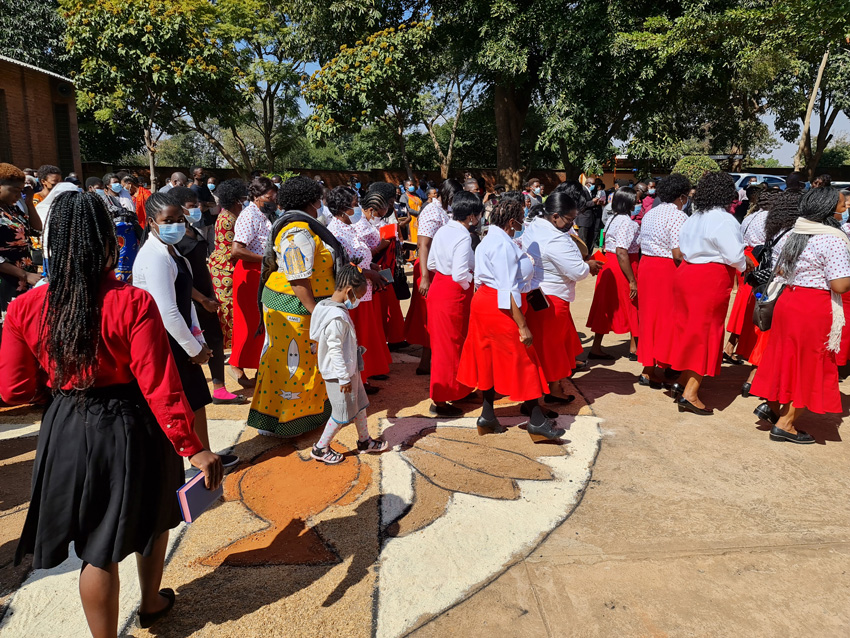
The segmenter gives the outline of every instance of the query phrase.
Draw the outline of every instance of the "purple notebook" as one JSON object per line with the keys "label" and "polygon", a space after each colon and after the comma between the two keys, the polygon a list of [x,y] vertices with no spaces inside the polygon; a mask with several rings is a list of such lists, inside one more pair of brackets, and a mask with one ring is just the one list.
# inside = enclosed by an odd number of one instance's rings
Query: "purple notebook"
{"label": "purple notebook", "polygon": [[210,491],[205,487],[204,476],[203,472],[199,472],[196,476],[191,479],[177,490],[177,494],[183,518],[186,523],[191,523],[207,509],[217,500],[223,496],[223,487],[221,484],[215,491]]}

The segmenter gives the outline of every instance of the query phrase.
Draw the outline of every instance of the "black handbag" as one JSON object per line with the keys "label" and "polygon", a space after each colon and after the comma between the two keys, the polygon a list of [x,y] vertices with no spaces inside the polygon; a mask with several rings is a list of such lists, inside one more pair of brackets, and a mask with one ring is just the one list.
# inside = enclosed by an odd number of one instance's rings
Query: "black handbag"
{"label": "black handbag", "polygon": [[753,257],[760,262],[756,267],[746,275],[745,282],[754,288],[767,285],[771,278],[773,273],[773,249],[780,239],[792,229],[789,228],[784,231],[762,245],[753,249]]}
{"label": "black handbag", "polygon": [[396,269],[396,271],[392,285],[396,296],[399,301],[407,300],[411,298],[411,291],[404,268]]}
{"label": "black handbag", "polygon": [[784,290],[786,285],[775,280],[776,269],[770,272],[770,278],[766,283],[755,288],[754,293],[756,300],[753,315],[753,323],[763,332],[769,330],[772,325],[772,319],[776,302]]}

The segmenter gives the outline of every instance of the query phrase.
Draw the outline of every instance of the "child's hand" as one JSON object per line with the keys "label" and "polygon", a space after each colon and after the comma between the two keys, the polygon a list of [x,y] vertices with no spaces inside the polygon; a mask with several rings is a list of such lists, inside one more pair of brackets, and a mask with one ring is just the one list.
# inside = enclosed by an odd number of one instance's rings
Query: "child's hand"
{"label": "child's hand", "polygon": [[352,384],[353,383],[349,382],[346,384],[340,384],[340,391],[346,394],[350,394],[352,391]]}

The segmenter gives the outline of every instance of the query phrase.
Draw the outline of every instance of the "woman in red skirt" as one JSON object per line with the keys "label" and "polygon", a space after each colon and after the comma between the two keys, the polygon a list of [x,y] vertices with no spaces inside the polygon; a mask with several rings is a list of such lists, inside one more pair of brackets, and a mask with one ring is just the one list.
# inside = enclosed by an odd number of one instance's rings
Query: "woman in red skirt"
{"label": "woman in red skirt", "polygon": [[[366,348],[363,357],[364,366],[361,376],[367,394],[373,394],[379,391],[377,387],[370,385],[368,381],[369,377],[385,375],[390,371],[391,358],[384,335],[379,312],[379,308],[374,292],[387,286],[377,271],[371,268],[372,253],[369,247],[358,233],[358,225],[352,224],[351,218],[354,214],[354,206],[358,198],[352,189],[340,185],[327,194],[326,203],[332,217],[327,227],[344,248],[349,259],[354,261],[360,266],[367,281],[367,291],[360,299],[358,306],[349,312],[355,327],[358,343]],[[378,195],[369,193],[363,200],[369,208],[367,215],[382,206],[386,211],[386,202]]]}
{"label": "woman in red skirt", "polygon": [[[845,316],[845,325],[842,334],[841,347],[837,357],[837,365],[840,367],[846,366],[850,361],[850,293],[842,294],[842,300]],[[843,206],[844,211],[850,209],[850,203],[842,192],[841,195],[843,204],[839,204],[839,208]],[[850,237],[850,223],[844,223],[840,228]],[[838,213],[835,219],[839,219]]]}
{"label": "woman in red skirt", "polygon": [[668,367],[669,363],[672,332],[672,310],[676,302],[673,292],[673,281],[677,268],[682,263],[682,254],[679,248],[679,233],[688,216],[681,211],[688,199],[692,183],[685,175],[673,173],[658,184],[656,196],[662,203],[648,211],[642,219],[640,239],[642,257],[638,279],[640,298],[638,313],[640,329],[640,338],[637,345],[637,355],[644,368],[638,380],[639,384],[656,389],[663,388],[663,382],[656,367]]}
{"label": "woman in red skirt", "polygon": [[463,190],[461,185],[457,180],[447,179],[441,185],[438,198],[423,208],[418,218],[417,258],[413,267],[414,276],[412,296],[405,324],[405,340],[411,344],[421,345],[423,349],[421,357],[416,373],[420,375],[429,374],[431,362],[431,353],[429,333],[427,326],[427,311],[426,300],[433,274],[427,268],[429,252],[434,236],[439,229],[450,222],[448,210],[455,194]]}
{"label": "woman in red skirt", "polygon": [[468,329],[473,280],[474,256],[469,228],[477,225],[483,213],[483,205],[479,197],[473,193],[461,192],[454,196],[452,207],[452,220],[437,231],[430,247],[428,258],[428,270],[434,274],[427,298],[431,346],[430,395],[433,403],[429,411],[440,416],[460,416],[464,410],[449,403],[461,400],[469,395],[474,389],[459,382],[457,376],[461,353]]}
{"label": "woman in red skirt", "polygon": [[694,197],[694,214],[683,224],[679,237],[679,245],[684,261],[674,275],[673,340],[668,364],[674,369],[682,371],[679,381],[673,388],[680,412],[688,411],[700,415],[709,415],[713,413],[699,398],[698,392],[704,376],[715,376],[720,370],[725,337],[724,324],[736,271],[743,272],[746,268],[743,239],[739,222],[727,211],[738,196],[733,179],[727,173],[717,172],[704,175],[698,183]]}
{"label": "woman in red skirt", "polygon": [[521,412],[530,418],[527,430],[533,438],[557,439],[565,433],[550,419],[557,418],[557,413],[547,410],[545,414],[538,401],[549,389],[533,344],[533,338],[525,319],[525,293],[531,289],[534,272],[533,264],[512,239],[514,233],[523,228],[524,206],[516,200],[501,200],[491,213],[489,231],[475,252],[475,280],[478,287],[471,304],[469,330],[462,351],[457,377],[458,382],[469,387],[483,389],[483,410],[477,422],[480,433],[505,431],[494,414],[495,392],[523,402]]}
{"label": "woman in red skirt", "polygon": [[637,201],[634,189],[628,187],[617,190],[612,197],[612,217],[605,230],[605,265],[599,273],[586,326],[595,333],[588,359],[612,360],[616,357],[602,351],[601,346],[604,335],[610,332],[617,334],[631,333],[630,353],[634,356],[636,348],[635,340],[638,336],[638,296],[637,277],[640,246],[639,238],[640,226],[630,218]]}
{"label": "woman in red skirt", "polygon": [[260,283],[262,262],[265,245],[277,212],[277,188],[271,180],[265,177],[258,177],[253,180],[249,187],[249,204],[240,214],[234,226],[234,236],[231,259],[235,262],[233,274],[233,334],[229,373],[243,387],[253,387],[257,381],[248,377],[244,369],[258,369],[265,335],[257,301]]}
{"label": "woman in red skirt", "polygon": [[590,274],[596,275],[603,264],[594,260],[584,261],[578,246],[568,233],[578,213],[576,201],[566,193],[555,192],[548,197],[539,215],[525,229],[521,241],[524,249],[534,262],[535,278],[548,303],[548,307],[540,310],[528,308],[527,322],[536,344],[542,344],[536,349],[550,389],[544,398],[545,403],[569,404],[575,397],[566,393],[560,383],[571,375],[576,366],[576,357],[584,351],[570,312],[570,304],[575,298],[575,284]]}
{"label": "woman in red skirt", "polygon": [[842,412],[836,357],[840,346],[844,315],[839,295],[850,292],[850,240],[832,217],[844,207],[839,192],[831,187],[814,188],[803,196],[800,206],[801,215],[791,232],[782,239],[782,247],[778,259],[778,269],[786,286],[776,301],[771,328],[771,337],[753,382],[752,393],[767,399],[767,411],[760,405],[755,414],[773,423],[769,439],[805,444],[815,443],[814,438],[795,427],[795,422],[806,409],[818,414]]}

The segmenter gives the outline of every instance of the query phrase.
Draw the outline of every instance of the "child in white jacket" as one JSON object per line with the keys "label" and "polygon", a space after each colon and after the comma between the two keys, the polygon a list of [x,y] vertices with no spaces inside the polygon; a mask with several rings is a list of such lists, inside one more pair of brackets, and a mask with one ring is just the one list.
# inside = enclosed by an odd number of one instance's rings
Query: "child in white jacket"
{"label": "child in white jacket", "polygon": [[372,439],[368,432],[366,410],[369,403],[361,378],[360,372],[363,368],[361,351],[357,344],[355,328],[348,311],[356,307],[367,289],[366,279],[359,268],[353,265],[344,265],[336,275],[336,290],[330,298],[320,301],[311,314],[310,338],[318,343],[318,368],[325,382],[327,394],[332,407],[332,413],[321,437],[310,453],[312,458],[328,464],[337,464],[344,460],[343,456],[330,448],[330,443],[341,427],[354,421],[358,432],[358,453],[379,453],[388,449],[388,443],[380,439]]}

